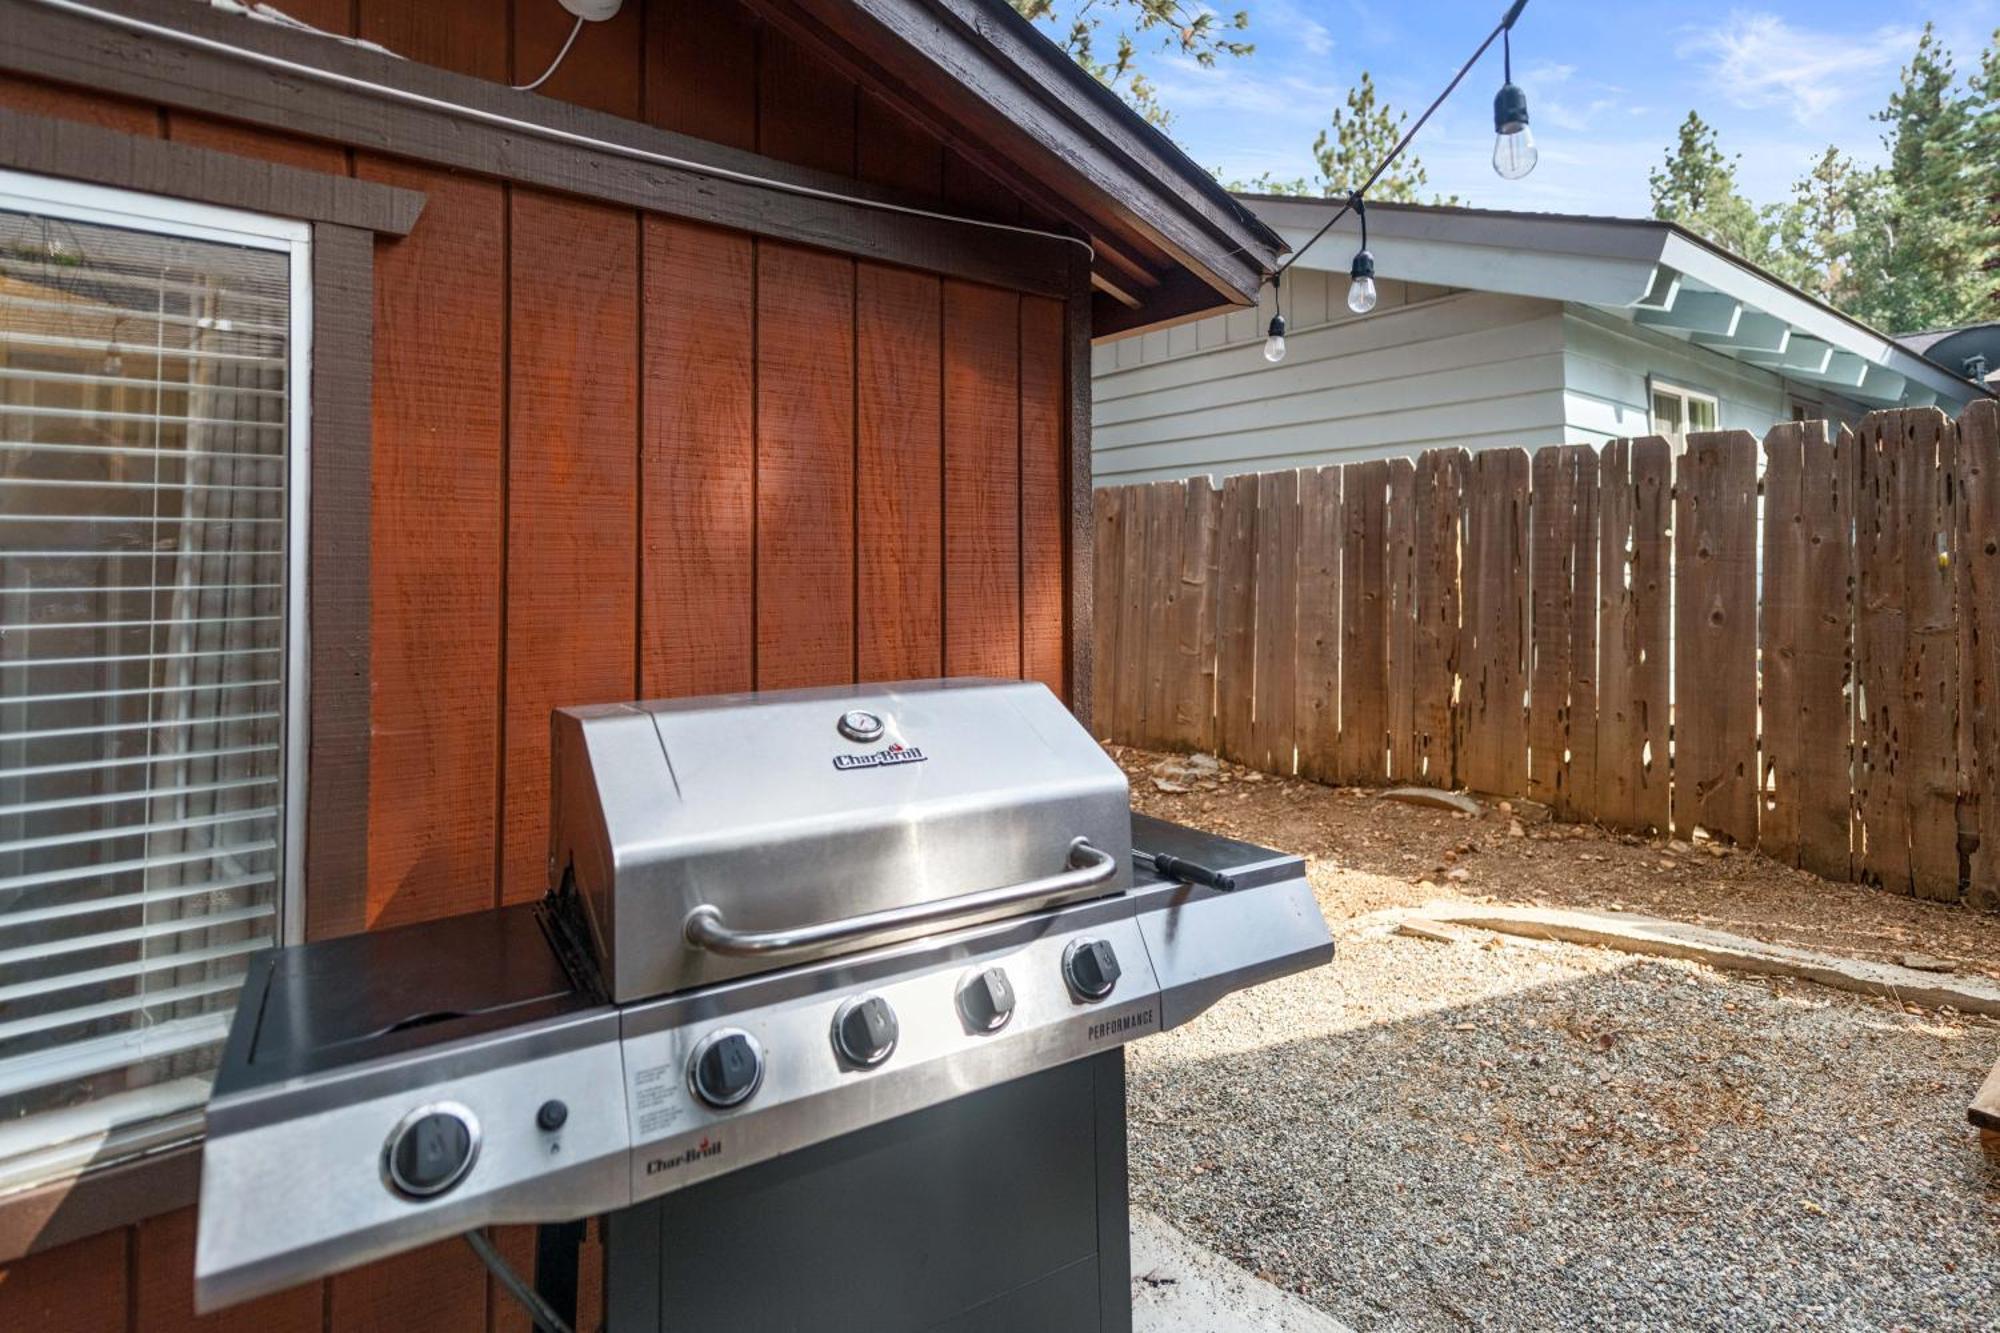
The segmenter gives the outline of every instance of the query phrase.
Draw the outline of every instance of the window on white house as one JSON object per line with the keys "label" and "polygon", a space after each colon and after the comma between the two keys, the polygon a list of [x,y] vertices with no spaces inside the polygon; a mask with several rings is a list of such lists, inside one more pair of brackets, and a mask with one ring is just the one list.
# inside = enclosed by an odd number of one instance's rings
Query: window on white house
{"label": "window on white house", "polygon": [[193,1133],[248,957],[285,937],[287,888],[295,885],[303,746],[291,743],[302,697],[299,567],[303,508],[309,237],[305,224],[0,172],[0,1189]]}
{"label": "window on white house", "polygon": [[1713,396],[1669,384],[1656,379],[1650,383],[1652,428],[1654,433],[1679,438],[1693,432],[1714,431],[1718,426],[1718,400]]}

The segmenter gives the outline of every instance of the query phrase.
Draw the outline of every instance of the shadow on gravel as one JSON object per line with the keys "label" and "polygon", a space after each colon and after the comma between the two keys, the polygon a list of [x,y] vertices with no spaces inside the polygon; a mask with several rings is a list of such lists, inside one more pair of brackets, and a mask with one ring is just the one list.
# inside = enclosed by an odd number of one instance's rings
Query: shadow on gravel
{"label": "shadow on gravel", "polygon": [[1558,946],[1442,945],[1390,936],[1346,940],[1333,967],[1235,997],[1188,1026],[1134,1049],[1130,1068],[1134,1202],[1361,1329],[1848,1328],[1989,1329],[2000,1326],[2000,1173],[1963,1117],[1970,1094],[2000,1051],[2000,1024],[1921,1014],[1808,986],[1720,977],[1692,966]]}

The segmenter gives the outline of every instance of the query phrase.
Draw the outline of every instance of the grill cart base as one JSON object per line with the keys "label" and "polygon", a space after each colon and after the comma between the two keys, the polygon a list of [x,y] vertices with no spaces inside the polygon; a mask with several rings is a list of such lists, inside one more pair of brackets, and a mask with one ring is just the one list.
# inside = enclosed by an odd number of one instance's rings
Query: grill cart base
{"label": "grill cart base", "polygon": [[874,1126],[610,1215],[605,1219],[606,1307],[610,1333],[686,1333],[726,1329],[810,1329],[820,1333],[1124,1333],[1131,1328],[1123,1051],[1116,1048]]}

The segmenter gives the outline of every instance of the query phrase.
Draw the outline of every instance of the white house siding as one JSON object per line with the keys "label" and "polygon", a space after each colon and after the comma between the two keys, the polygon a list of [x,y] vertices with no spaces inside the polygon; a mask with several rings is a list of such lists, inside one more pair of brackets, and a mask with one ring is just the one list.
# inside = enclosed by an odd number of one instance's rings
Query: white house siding
{"label": "white house siding", "polygon": [[1569,307],[1565,315],[1564,419],[1566,441],[1600,444],[1609,439],[1646,434],[1651,428],[1648,376],[1717,398],[1719,428],[1747,430],[1761,437],[1774,423],[1791,419],[1793,401],[1817,403],[1826,415],[1837,420],[1857,420],[1863,409],[1816,386],[1796,385],[1775,373],[1586,307]]}
{"label": "white house siding", "polygon": [[1364,318],[1346,312],[1346,277],[1296,271],[1287,281],[1288,356],[1275,367],[1262,358],[1263,329],[1271,310],[1241,311],[1094,347],[1093,467],[1097,485],[1119,485],[1200,474],[1224,475],[1404,455],[1447,444],[1477,448],[1555,443],[1565,439],[1565,317],[1560,302],[1480,292],[1457,292],[1383,279],[1378,310]]}

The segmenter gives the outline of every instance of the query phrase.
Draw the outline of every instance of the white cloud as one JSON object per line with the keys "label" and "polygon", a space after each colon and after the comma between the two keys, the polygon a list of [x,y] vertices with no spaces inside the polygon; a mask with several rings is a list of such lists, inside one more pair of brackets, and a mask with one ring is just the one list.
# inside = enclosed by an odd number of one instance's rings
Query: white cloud
{"label": "white cloud", "polygon": [[1886,26],[1867,34],[1847,35],[1798,29],[1772,14],[1735,12],[1716,29],[1684,40],[1676,52],[1683,58],[1713,58],[1710,85],[1741,107],[1784,107],[1801,123],[1809,122],[1855,92],[1858,77],[1900,64],[1919,36],[1914,28]]}

